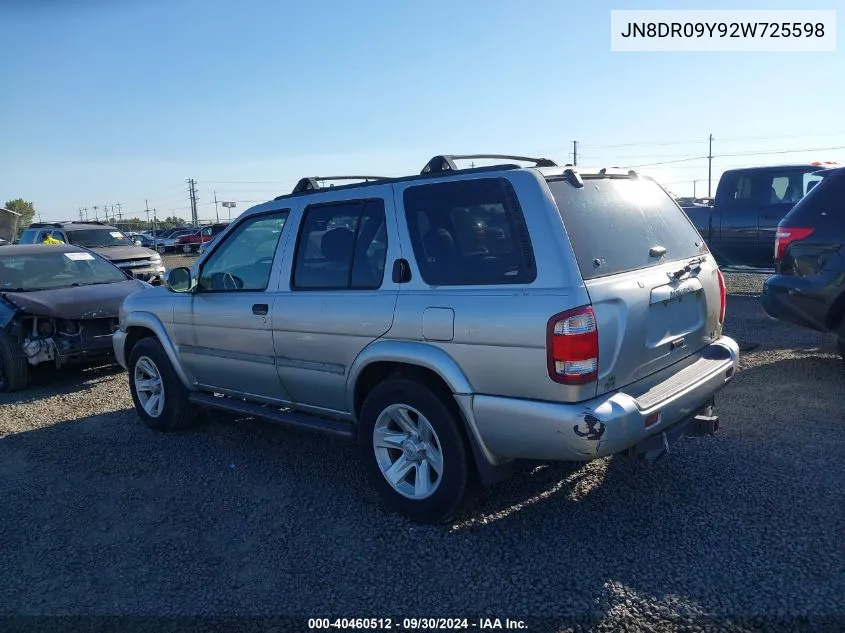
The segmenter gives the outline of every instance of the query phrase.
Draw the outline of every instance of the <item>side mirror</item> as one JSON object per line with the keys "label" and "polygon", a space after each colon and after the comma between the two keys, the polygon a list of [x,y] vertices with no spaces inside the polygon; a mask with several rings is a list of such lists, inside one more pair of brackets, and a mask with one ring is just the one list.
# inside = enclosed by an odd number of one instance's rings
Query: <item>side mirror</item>
{"label": "side mirror", "polygon": [[168,271],[166,278],[166,283],[169,290],[179,293],[184,293],[192,291],[195,286],[195,281],[192,277],[191,270],[186,267],[177,267]]}

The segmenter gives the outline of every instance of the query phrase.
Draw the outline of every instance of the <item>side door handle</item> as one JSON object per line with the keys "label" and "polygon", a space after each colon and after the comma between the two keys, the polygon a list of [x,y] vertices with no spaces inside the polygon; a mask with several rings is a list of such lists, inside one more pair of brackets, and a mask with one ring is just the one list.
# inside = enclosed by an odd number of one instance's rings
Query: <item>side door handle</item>
{"label": "side door handle", "polygon": [[252,309],[253,314],[262,316],[266,316],[269,312],[269,304],[253,304]]}

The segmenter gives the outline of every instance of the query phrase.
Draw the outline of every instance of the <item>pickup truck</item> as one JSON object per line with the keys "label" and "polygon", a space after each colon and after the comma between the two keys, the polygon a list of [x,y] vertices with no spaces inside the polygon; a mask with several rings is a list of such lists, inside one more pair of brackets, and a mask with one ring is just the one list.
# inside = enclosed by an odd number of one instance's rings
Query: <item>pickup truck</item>
{"label": "pickup truck", "polygon": [[778,224],[801,198],[821,180],[820,171],[830,168],[834,163],[812,163],[733,169],[724,172],[719,181],[713,206],[687,205],[681,206],[701,234],[720,266],[773,269],[774,265],[774,246]]}

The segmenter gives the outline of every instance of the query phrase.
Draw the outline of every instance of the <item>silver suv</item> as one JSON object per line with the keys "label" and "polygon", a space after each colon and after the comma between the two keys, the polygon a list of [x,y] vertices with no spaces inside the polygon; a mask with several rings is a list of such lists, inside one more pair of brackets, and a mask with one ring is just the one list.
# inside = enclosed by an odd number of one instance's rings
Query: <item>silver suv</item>
{"label": "silver suv", "polygon": [[738,370],[738,345],[722,334],[726,297],[723,277],[698,232],[670,196],[656,182],[629,171],[560,166],[549,160],[487,155],[510,163],[460,170],[454,160],[481,156],[437,156],[418,175],[404,178],[347,177],[366,181],[326,188],[326,179],[302,179],[292,193],[251,208],[232,223],[192,267],[171,269],[165,287],[138,292],[124,301],[114,342],[116,356],[129,373],[130,392],[141,420],[155,430],[181,429],[194,422],[202,406],[356,439],[372,483],[391,508],[417,521],[440,522],[455,516],[475,480],[488,485],[506,476],[515,459],[586,461],[619,453],[656,459],[679,437],[715,432],[714,396]]}

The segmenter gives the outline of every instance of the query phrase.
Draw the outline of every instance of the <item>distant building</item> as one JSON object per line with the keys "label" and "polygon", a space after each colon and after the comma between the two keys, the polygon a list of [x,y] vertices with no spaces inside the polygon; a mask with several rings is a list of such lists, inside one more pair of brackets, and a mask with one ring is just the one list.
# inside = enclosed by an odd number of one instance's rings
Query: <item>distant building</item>
{"label": "distant building", "polygon": [[9,242],[13,242],[17,237],[18,227],[20,216],[17,212],[12,211],[3,207],[0,207],[0,239],[3,239]]}

